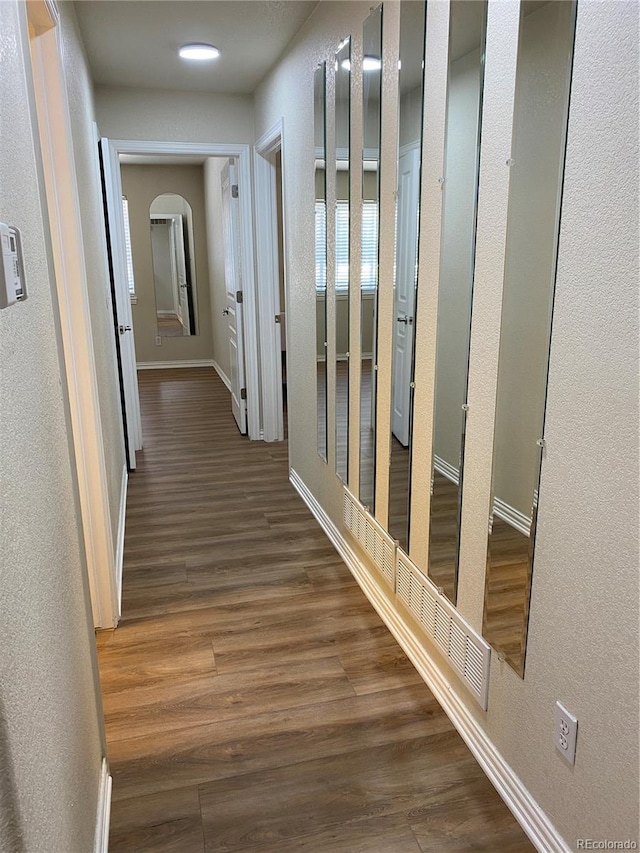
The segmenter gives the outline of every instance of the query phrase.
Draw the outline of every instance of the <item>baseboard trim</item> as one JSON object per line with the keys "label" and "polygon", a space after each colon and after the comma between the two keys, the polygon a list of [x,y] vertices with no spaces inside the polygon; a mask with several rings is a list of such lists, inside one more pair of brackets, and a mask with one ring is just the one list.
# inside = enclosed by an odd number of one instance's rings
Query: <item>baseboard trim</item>
{"label": "baseboard trim", "polygon": [[434,467],[436,471],[456,485],[459,485],[459,474],[458,469],[439,456],[435,455],[434,458]]}
{"label": "baseboard trim", "polygon": [[320,505],[294,469],[290,469],[290,481],[344,561],[370,602],[419,673],[526,834],[540,853],[571,853],[571,849],[557,831],[549,819],[458,696],[439,668],[437,661],[425,647],[425,641],[406,624],[398,611],[376,583],[362,560]]}
{"label": "baseboard trim", "polygon": [[505,502],[496,497],[494,499],[493,514],[527,537],[530,537],[531,519]]}
{"label": "baseboard trim", "polygon": [[138,362],[136,366],[138,370],[161,369],[189,368],[202,367],[213,367],[214,363],[212,359],[194,359],[192,360],[173,360],[165,361],[143,362]]}
{"label": "baseboard trim", "polygon": [[122,472],[120,496],[119,516],[117,533],[115,565],[115,570],[117,593],[117,617],[120,618],[121,610],[123,579],[124,548],[125,532],[127,491],[128,483],[128,471],[125,464]]}
{"label": "baseboard trim", "polygon": [[218,375],[230,392],[231,390],[231,383],[229,378],[217,362],[212,359],[203,359],[201,360],[181,360],[148,362],[138,362],[136,366],[138,370],[165,369],[213,367]]}
{"label": "baseboard trim", "polygon": [[[494,498],[493,513],[499,518],[529,538],[530,532],[531,521],[527,516],[498,498]],[[459,470],[437,455],[434,458],[434,467],[436,471],[456,485],[459,485]],[[537,504],[537,492],[533,499]]]}
{"label": "baseboard trim", "polygon": [[112,788],[112,778],[109,773],[108,761],[105,756],[102,761],[96,821],[96,828],[94,844],[94,853],[108,853],[108,848],[111,804]]}
{"label": "baseboard trim", "polygon": [[220,366],[215,360],[212,360],[211,364],[222,381],[230,392],[232,391],[231,382],[229,378]]}

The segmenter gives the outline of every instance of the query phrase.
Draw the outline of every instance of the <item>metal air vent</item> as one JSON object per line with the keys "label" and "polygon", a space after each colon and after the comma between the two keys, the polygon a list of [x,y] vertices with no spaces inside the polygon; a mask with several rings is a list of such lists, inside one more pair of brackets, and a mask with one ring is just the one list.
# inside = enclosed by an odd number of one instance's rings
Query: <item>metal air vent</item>
{"label": "metal air vent", "polygon": [[405,604],[428,636],[436,643],[484,710],[487,710],[490,664],[490,647],[460,615],[446,597],[440,594],[434,584],[422,574],[401,549],[397,547],[396,586],[397,597]]}
{"label": "metal air vent", "polygon": [[382,576],[392,591],[395,591],[395,543],[382,527],[365,509],[355,497],[345,487],[343,510],[343,516],[345,525],[359,545],[367,554]]}

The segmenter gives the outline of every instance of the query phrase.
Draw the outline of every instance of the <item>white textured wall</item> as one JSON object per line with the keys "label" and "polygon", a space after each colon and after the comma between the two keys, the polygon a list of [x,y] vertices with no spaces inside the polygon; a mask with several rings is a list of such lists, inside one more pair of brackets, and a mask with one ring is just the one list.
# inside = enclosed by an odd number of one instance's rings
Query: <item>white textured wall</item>
{"label": "white textured wall", "polygon": [[[452,686],[573,850],[578,837],[638,839],[637,509],[638,471],[637,353],[638,349],[637,183],[632,177],[637,171],[637,5],[630,3],[601,3],[582,0],[579,11],[555,320],[552,346],[547,429],[549,448],[543,470],[526,673],[524,681],[494,658],[488,714],[482,713],[448,672]],[[349,32],[358,36],[370,4],[322,2],[293,43],[288,52],[259,88],[256,97],[256,132],[259,136],[284,116],[284,159],[290,363],[296,366],[289,379],[291,463],[335,523],[341,527],[341,489],[330,466],[321,462],[315,450],[313,211],[313,72],[318,60],[330,59],[337,44]],[[502,109],[505,118],[482,132],[497,165],[487,167],[485,214],[500,219],[496,206],[506,200],[503,178],[508,141],[511,105],[499,103],[510,84],[500,77],[511,62],[500,33],[496,33],[493,71],[486,70],[493,89],[488,102],[495,117]],[[482,612],[486,549],[486,521],[468,538],[461,580],[462,611],[476,621]],[[568,767],[552,746],[554,700],[560,699],[579,716],[580,733],[576,767]],[[470,507],[488,507],[491,442],[478,435],[472,447],[472,467],[485,477],[469,479]],[[477,341],[496,347],[499,316],[495,308],[477,313]],[[417,428],[429,422],[433,401],[425,401],[414,417]],[[482,395],[496,378],[483,375],[481,363],[475,373]],[[497,4],[494,13],[505,20],[511,16],[507,4]],[[482,232],[487,252],[494,252],[492,233]],[[496,266],[485,263],[483,275]]]}
{"label": "white textured wall", "polygon": [[213,333],[213,358],[227,377],[231,377],[231,368],[229,344],[229,325],[227,317],[222,313],[227,305],[225,271],[221,175],[223,169],[229,160],[225,158],[208,158],[204,167],[204,181],[210,296],[211,312],[211,322]]}
{"label": "white textured wall", "polygon": [[251,96],[159,91],[97,87],[95,95],[98,124],[102,135],[115,139],[212,143],[249,143],[254,141],[253,110],[253,100]]}
{"label": "white textured wall", "polygon": [[[170,361],[208,359],[212,358],[212,340],[210,316],[206,229],[204,199],[204,171],[200,165],[134,165],[121,165],[122,186],[128,202],[134,273],[138,301],[132,307],[137,362]],[[182,196],[191,205],[193,224],[192,242],[196,284],[197,335],[162,338],[162,345],[156,347],[157,321],[150,234],[150,206],[157,196],[165,193]]]}
{"label": "white textured wall", "polygon": [[0,312],[0,483],[1,505],[0,542],[0,618],[2,626],[2,646],[0,654],[0,850],[12,853],[88,853],[93,847],[102,751],[102,738],[93,635],[73,478],[73,468],[64,399],[65,373],[60,364],[52,268],[42,211],[40,157],[34,150],[32,88],[23,4],[4,2],[0,4],[0,50],[3,84],[0,94],[0,221],[11,223],[22,230],[29,298],[23,303]]}
{"label": "white textured wall", "polygon": [[110,284],[105,251],[105,226],[94,123],[93,90],[72,4],[61,2],[61,35],[65,78],[68,94],[87,276],[92,335],[95,358],[109,497],[114,543],[117,537],[120,510],[123,469],[126,463],[114,334]]}

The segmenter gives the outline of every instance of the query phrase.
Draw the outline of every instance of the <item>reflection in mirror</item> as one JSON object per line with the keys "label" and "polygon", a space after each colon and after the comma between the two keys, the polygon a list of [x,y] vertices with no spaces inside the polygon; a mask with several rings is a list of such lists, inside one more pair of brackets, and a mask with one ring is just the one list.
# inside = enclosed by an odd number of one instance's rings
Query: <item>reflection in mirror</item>
{"label": "reflection in mirror", "polygon": [[326,93],[326,63],[322,62],[316,69],[314,77],[314,130],[315,152],[315,275],[316,307],[317,409],[317,450],[322,459],[327,460],[327,271],[326,214],[326,138],[325,115]]}
{"label": "reflection in mirror", "polygon": [[361,342],[360,417],[360,437],[359,498],[362,504],[374,512],[375,474],[376,366],[377,336],[377,293],[378,279],[380,138],[382,66],[382,20],[383,8],[379,5],[365,21],[363,27],[363,144],[361,268]]}
{"label": "reflection in mirror", "polygon": [[513,146],[509,193],[493,461],[493,494],[485,591],[484,636],[505,658],[516,671],[523,676],[539,483],[552,313],[575,19],[575,3],[525,2],[521,6],[520,35],[517,67]]}
{"label": "reflection in mirror", "polygon": [[450,17],[444,193],[438,297],[434,420],[428,575],[452,602],[456,602],[460,522],[463,473],[468,368],[474,264],[484,58],[486,3],[475,0],[452,0]]}
{"label": "reflection in mirror", "polygon": [[336,186],[335,254],[336,258],[335,280],[336,300],[336,473],[344,482],[348,483],[348,430],[349,396],[349,307],[350,282],[349,275],[350,251],[350,95],[351,39],[346,37],[336,53],[335,77]]}
{"label": "reflection in mirror", "polygon": [[418,259],[419,211],[423,102],[423,86],[426,4],[417,0],[401,0],[400,11],[399,135],[394,305],[390,469],[389,496],[389,533],[407,552],[409,535],[410,461],[413,408],[414,341],[416,326],[416,308]]}
{"label": "reflection in mirror", "polygon": [[195,277],[192,208],[182,196],[168,193],[157,196],[150,205],[150,228],[157,325],[157,335],[161,337],[180,337],[198,334],[196,323],[196,282]]}

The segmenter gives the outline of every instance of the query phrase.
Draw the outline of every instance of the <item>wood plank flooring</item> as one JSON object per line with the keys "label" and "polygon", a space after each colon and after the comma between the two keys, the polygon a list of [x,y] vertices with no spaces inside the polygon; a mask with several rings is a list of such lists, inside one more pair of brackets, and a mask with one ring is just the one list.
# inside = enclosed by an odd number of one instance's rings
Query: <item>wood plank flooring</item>
{"label": "wood plank flooring", "polygon": [[122,623],[117,630],[97,635],[113,790],[110,851],[280,853],[418,853],[422,851],[529,851],[533,849],[431,694],[411,666],[288,481],[287,445],[250,442],[239,435],[231,416],[228,392],[211,369],[140,372],[140,387],[145,447],[129,486]]}

